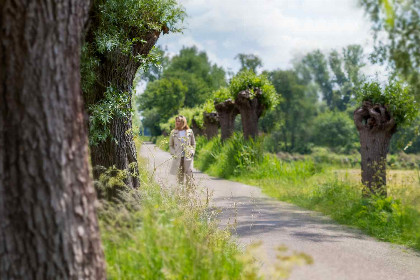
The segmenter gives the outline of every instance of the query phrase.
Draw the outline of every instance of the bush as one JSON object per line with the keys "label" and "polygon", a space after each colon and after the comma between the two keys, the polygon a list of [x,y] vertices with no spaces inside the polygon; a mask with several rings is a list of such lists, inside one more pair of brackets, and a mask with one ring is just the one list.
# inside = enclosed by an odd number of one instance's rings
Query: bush
{"label": "bush", "polygon": [[316,145],[332,148],[335,152],[349,152],[357,149],[358,145],[358,138],[356,129],[352,119],[345,112],[327,111],[317,116],[314,120],[312,142]]}

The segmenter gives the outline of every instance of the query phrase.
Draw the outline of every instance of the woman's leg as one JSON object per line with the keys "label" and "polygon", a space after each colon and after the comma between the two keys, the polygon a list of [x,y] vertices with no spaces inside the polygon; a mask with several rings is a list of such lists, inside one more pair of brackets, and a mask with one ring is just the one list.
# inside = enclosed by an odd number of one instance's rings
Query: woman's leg
{"label": "woman's leg", "polygon": [[186,179],[186,184],[187,188],[191,188],[193,184],[193,180],[192,165],[192,160],[187,160],[185,161],[184,162],[184,171]]}

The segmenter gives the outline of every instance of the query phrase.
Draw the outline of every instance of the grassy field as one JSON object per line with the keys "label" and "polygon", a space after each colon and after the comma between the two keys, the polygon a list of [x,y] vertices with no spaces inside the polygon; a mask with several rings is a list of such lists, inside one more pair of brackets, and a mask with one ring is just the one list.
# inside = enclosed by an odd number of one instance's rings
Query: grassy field
{"label": "grassy field", "polygon": [[356,169],[344,169],[340,166],[318,163],[311,159],[292,161],[285,161],[280,159],[275,155],[264,153],[259,142],[245,142],[240,136],[236,136],[222,144],[217,138],[211,141],[199,140],[197,146],[196,167],[205,172],[215,176],[222,177],[260,187],[266,194],[280,200],[292,203],[305,208],[322,212],[340,223],[359,228],[368,234],[382,240],[405,245],[420,250],[420,178],[418,170],[392,170],[388,172],[388,198],[377,197],[367,198],[362,198],[362,187],[360,183],[360,171]]}

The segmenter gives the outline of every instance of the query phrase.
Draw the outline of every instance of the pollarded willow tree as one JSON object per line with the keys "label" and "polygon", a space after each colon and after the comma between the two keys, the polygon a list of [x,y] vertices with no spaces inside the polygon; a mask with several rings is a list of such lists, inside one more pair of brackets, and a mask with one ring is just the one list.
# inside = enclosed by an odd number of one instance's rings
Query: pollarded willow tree
{"label": "pollarded willow tree", "polygon": [[214,106],[216,111],[217,111],[221,129],[221,140],[225,140],[229,138],[233,135],[235,118],[239,113],[239,111],[236,106],[233,98],[228,88],[221,88],[214,92]]}
{"label": "pollarded willow tree", "polygon": [[274,87],[265,75],[257,75],[252,71],[242,71],[232,78],[229,87],[230,94],[234,99],[235,104],[241,115],[244,138],[247,139],[251,137],[254,138],[258,135],[258,120],[265,112],[273,107],[279,100],[279,99]]}
{"label": "pollarded willow tree", "polygon": [[386,183],[386,159],[391,139],[394,133],[400,128],[410,124],[416,117],[419,109],[409,88],[405,88],[398,83],[390,83],[383,90],[378,83],[374,82],[365,84],[358,93],[358,99],[363,105],[354,111],[354,121],[360,136],[361,156],[362,182],[367,188],[364,194],[368,196],[374,194],[383,196],[387,196]]}
{"label": "pollarded willow tree", "polygon": [[89,171],[87,128],[85,122],[80,82],[80,53],[83,29],[88,15],[89,1],[78,0],[14,1],[1,1],[0,18],[0,192],[0,279],[106,279],[105,266],[95,208],[96,197]]}
{"label": "pollarded willow tree", "polygon": [[[174,0],[94,0],[89,16],[90,21],[83,50],[82,70],[83,84],[83,91],[90,121],[90,141],[92,166],[98,166],[109,167],[115,165],[118,169],[130,170],[133,175],[138,173],[136,150],[133,140],[131,119],[133,82],[138,68],[150,62],[153,59],[148,56],[158,39],[161,33],[176,32],[181,31],[176,25],[183,20],[185,14],[183,8]],[[126,183],[133,187],[137,187],[139,183],[135,176],[129,176]],[[99,177],[99,169],[95,169],[94,176]]]}
{"label": "pollarded willow tree", "polygon": [[206,101],[206,102],[203,106],[203,119],[204,133],[206,136],[208,140],[209,140],[218,135],[218,129],[220,124],[218,115],[214,106],[214,102],[211,99]]}

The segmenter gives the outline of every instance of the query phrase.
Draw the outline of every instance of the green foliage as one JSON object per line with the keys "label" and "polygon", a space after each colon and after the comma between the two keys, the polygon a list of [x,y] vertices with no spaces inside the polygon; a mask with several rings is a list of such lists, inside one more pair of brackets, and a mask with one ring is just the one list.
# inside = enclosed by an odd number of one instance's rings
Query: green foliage
{"label": "green foliage", "polygon": [[268,77],[274,86],[276,90],[282,97],[282,102],[276,105],[273,110],[266,113],[260,120],[259,124],[263,131],[270,134],[264,140],[264,145],[272,152],[277,152],[281,151],[307,153],[310,151],[309,137],[315,116],[318,110],[318,98],[312,88],[307,86],[306,82],[301,79],[296,71],[290,70],[278,70],[267,73]]}
{"label": "green foliage", "polygon": [[185,98],[185,94],[188,90],[181,80],[173,78],[168,79],[162,79],[147,83],[146,91],[137,98],[138,109],[143,112],[143,125],[151,129],[154,136],[160,134],[160,124],[167,120],[172,116],[175,115],[182,106]]}
{"label": "green foliage", "polygon": [[[215,219],[217,212],[209,209],[207,204],[201,202],[204,201],[192,193],[183,192],[179,189],[168,190],[151,181],[152,177],[143,170],[140,170],[141,189],[125,191],[126,200],[113,203],[102,200],[99,209],[99,220],[107,267],[108,279],[260,279],[256,262],[249,253],[241,251],[236,243],[232,240],[228,229],[220,230]],[[121,181],[121,174],[116,174],[116,180]]]}
{"label": "green foliage", "polygon": [[301,61],[295,63],[295,67],[299,74],[303,77],[306,82],[313,81],[319,89],[325,102],[330,110],[336,110],[345,111],[349,106],[353,105],[355,92],[358,88],[364,79],[361,69],[365,66],[363,59],[363,48],[359,45],[350,45],[343,48],[340,54],[337,50],[332,50],[327,56],[318,49],[305,55]]}
{"label": "green foliage", "polygon": [[[185,14],[184,9],[174,0],[99,0],[93,2],[89,13],[90,21],[85,37],[85,42],[82,49],[81,72],[83,93],[87,102],[90,115],[90,144],[95,144],[111,136],[108,123],[120,113],[120,108],[131,109],[131,104],[126,102],[131,98],[132,81],[130,78],[132,69],[144,65],[157,62],[157,57],[153,51],[151,55],[144,50],[143,46],[152,36],[164,32],[177,32],[181,30],[179,23],[183,21]],[[116,92],[116,97],[109,96],[109,88]],[[103,71],[108,71],[112,69],[113,73],[104,75]]]}
{"label": "green foliage", "polygon": [[389,65],[394,70],[394,74],[406,80],[412,86],[418,102],[420,98],[420,81],[419,77],[420,69],[420,36],[418,36],[420,28],[420,2],[415,0],[406,0],[402,1],[388,0],[379,1],[377,0],[360,0],[362,5],[372,21],[372,29],[375,34],[375,47],[370,59],[377,63]]}
{"label": "green foliage", "polygon": [[398,129],[398,130],[393,136],[391,140],[390,147],[390,153],[397,153],[403,151],[407,153],[413,153],[420,154],[420,113],[414,121],[413,121],[412,125]]}
{"label": "green foliage", "polygon": [[[145,39],[145,35],[154,30],[160,33],[165,28],[173,32],[180,32],[181,28],[177,25],[185,18],[185,10],[174,0],[106,0],[94,1],[95,8],[98,12],[98,17],[94,19],[99,21],[98,28],[95,33],[97,49],[101,53],[110,52],[116,50],[124,53],[130,55],[132,54],[132,47],[139,42],[143,43]],[[138,59],[145,59],[142,57],[135,57]]]}
{"label": "green foliage", "polygon": [[154,57],[152,64],[147,64],[143,67],[139,68],[138,72],[136,74],[136,79],[134,82],[134,86],[138,83],[140,79],[144,81],[151,82],[162,78],[163,72],[168,66],[170,61],[169,57],[162,48],[161,46],[155,46],[151,51],[149,55]]}
{"label": "green foliage", "polygon": [[[391,196],[387,198],[375,197],[368,199],[362,197],[362,185],[353,183],[346,180],[338,180],[336,168],[344,166],[358,166],[361,157],[358,153],[352,156],[335,154],[324,148],[317,148],[312,155],[304,156],[281,155],[263,154],[257,144],[250,142],[243,142],[241,138],[231,139],[224,143],[217,139],[208,140],[200,137],[197,141],[196,165],[199,169],[214,176],[224,177],[245,183],[261,187],[265,193],[280,200],[290,202],[302,207],[319,211],[330,216],[338,222],[359,227],[367,233],[383,240],[397,243],[420,249],[420,206],[419,202],[420,194],[418,186],[413,186],[412,192],[407,186],[397,186],[390,190]],[[401,160],[392,155],[388,164],[402,163],[411,160],[408,155],[401,155]],[[254,154],[249,150],[258,151],[259,155]],[[246,160],[237,160],[244,156]],[[399,195],[398,200],[394,195]]]}
{"label": "green foliage", "polygon": [[226,87],[223,87],[213,92],[213,96],[215,104],[223,102],[229,99],[234,99],[234,96],[232,95],[230,89]]}
{"label": "green foliage", "polygon": [[168,133],[173,129],[175,128],[175,120],[176,116],[181,115],[185,116],[187,120],[187,124],[191,127],[192,125],[193,119],[198,128],[203,128],[204,123],[203,116],[203,109],[200,105],[200,107],[190,108],[185,108],[181,109],[178,113],[169,118],[166,123],[159,124],[162,131],[166,131]]}
{"label": "green foliage", "polygon": [[109,86],[105,92],[104,97],[101,101],[97,103],[92,105],[88,108],[89,112],[89,120],[90,124],[89,129],[89,136],[90,145],[96,145],[101,142],[105,141],[108,137],[112,137],[112,135],[108,125],[114,117],[123,117],[128,118],[131,113],[131,106],[129,96],[127,93],[119,91]]}
{"label": "green foliage", "polygon": [[143,117],[142,122],[144,126],[144,127],[149,128],[152,136],[156,136],[160,134],[161,133],[161,129],[160,128],[159,123],[162,119],[158,108],[151,108],[153,109],[148,109],[143,111],[142,114]]}
{"label": "green foliage", "polygon": [[[144,122],[145,126],[152,125],[154,135],[158,135],[161,131],[161,129],[168,130],[171,126],[169,118],[177,114],[181,114],[187,116],[187,120],[190,125],[193,117],[200,128],[203,124],[202,114],[203,110],[202,106],[205,101],[209,99],[212,91],[226,84],[224,70],[216,65],[210,63],[205,52],[199,52],[195,46],[190,48],[183,48],[177,56],[173,57],[163,69],[162,73],[158,74],[160,78],[148,83],[145,92],[136,99],[139,106],[139,110],[144,111],[143,116],[145,116]],[[161,114],[161,118],[156,118],[155,114],[146,113],[150,110]],[[182,107],[187,108],[197,108],[190,111],[179,112]],[[164,85],[173,84],[174,80],[180,83],[176,86],[166,86]],[[154,116],[153,121],[146,118],[146,116]],[[173,100],[177,102],[168,101],[168,99]],[[208,111],[210,107],[206,105]],[[202,111],[198,115],[198,110]]]}
{"label": "green foliage", "polygon": [[[247,70],[239,72],[235,77],[232,78],[229,86],[229,90],[232,96],[236,96],[241,91],[249,89],[251,92],[253,94],[255,88],[259,88],[262,92],[262,94],[260,102],[269,110],[274,106],[280,101],[279,96],[278,96],[274,87],[265,75],[256,75],[254,72]],[[252,99],[256,95],[251,95]]]}
{"label": "green foliage", "polygon": [[414,121],[418,114],[419,107],[410,91],[409,87],[403,87],[399,82],[390,82],[384,89],[376,82],[371,82],[369,83],[365,83],[357,94],[359,102],[365,101],[369,101],[375,104],[381,104],[386,106],[390,112],[396,123],[400,127],[408,126]]}
{"label": "green foliage", "polygon": [[234,58],[239,60],[241,65],[240,71],[249,70],[255,73],[256,73],[257,69],[258,68],[262,67],[262,60],[257,56],[253,54],[244,54],[240,53]]}
{"label": "green foliage", "polygon": [[341,223],[357,226],[367,233],[385,241],[405,244],[415,248],[420,249],[420,235],[418,234],[420,227],[420,213],[411,206],[402,204],[401,201],[390,196],[386,198],[380,197],[373,197],[369,199],[362,198],[361,193],[361,187],[352,185],[345,183],[331,180],[331,181],[315,187],[305,204],[311,208],[326,213],[331,214],[332,218]]}
{"label": "green foliage", "polygon": [[[211,167],[212,175],[220,176],[226,178],[234,175],[238,175],[251,169],[263,160],[263,147],[261,139],[253,140],[244,140],[242,135],[236,133],[226,141],[222,143],[219,138],[214,138],[205,145],[201,143],[196,147],[196,154],[199,159],[196,164],[200,169],[204,171]],[[206,141],[204,138],[199,141]]]}
{"label": "green foliage", "polygon": [[185,94],[184,106],[192,108],[202,104],[211,96],[209,96],[212,91],[222,86],[226,85],[224,69],[212,63],[208,59],[207,54],[202,51],[200,53],[196,47],[182,48],[180,53],[172,58],[167,68],[163,73],[163,78],[174,77],[181,80],[188,90]]}
{"label": "green foliage", "polygon": [[339,152],[349,152],[353,150],[356,150],[358,141],[357,131],[355,130],[353,121],[346,112],[335,112],[327,111],[317,116],[314,120],[312,142],[316,145],[328,147],[334,149]]}
{"label": "green foliage", "polygon": [[203,105],[203,112],[208,113],[216,112],[216,110],[214,104],[214,100],[210,99],[206,101]]}
{"label": "green foliage", "polygon": [[[99,178],[94,185],[99,199],[105,200],[109,202],[116,203],[123,203],[127,201],[127,196],[130,189],[126,184],[126,181],[128,177],[128,170],[119,170],[114,166],[107,169],[101,168],[103,169]],[[100,168],[99,166],[94,168]]]}

